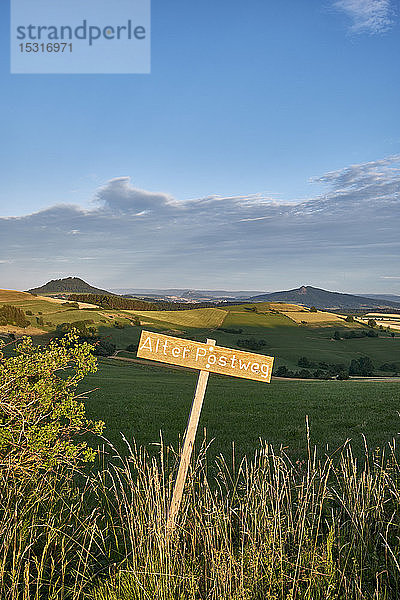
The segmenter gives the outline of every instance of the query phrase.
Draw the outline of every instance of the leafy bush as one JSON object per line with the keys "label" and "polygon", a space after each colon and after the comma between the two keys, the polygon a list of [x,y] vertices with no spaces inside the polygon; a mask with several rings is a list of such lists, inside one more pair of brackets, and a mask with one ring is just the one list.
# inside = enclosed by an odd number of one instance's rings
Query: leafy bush
{"label": "leafy bush", "polygon": [[126,347],[126,351],[131,352],[137,352],[138,348],[138,344],[130,344]]}
{"label": "leafy bush", "polygon": [[56,330],[56,334],[61,337],[68,333],[72,331],[77,331],[81,336],[90,337],[95,335],[96,331],[96,327],[90,327],[88,326],[94,324],[94,319],[87,319],[85,320],[61,323],[57,325]]}
{"label": "leafy bush", "polygon": [[93,354],[97,356],[109,356],[113,355],[116,349],[116,345],[103,338],[99,338],[95,341],[92,341],[93,347]]}
{"label": "leafy bush", "polygon": [[78,337],[72,333],[60,340],[52,340],[47,347],[34,346],[31,339],[26,337],[17,345],[15,356],[5,358],[0,354],[0,469],[10,469],[14,474],[27,476],[43,469],[51,469],[60,463],[74,464],[80,461],[88,461],[94,459],[94,451],[83,441],[78,441],[78,437],[87,432],[101,433],[103,428],[102,421],[94,422],[86,419],[84,403],[76,396],[77,383],[88,373],[96,371],[96,361],[88,344],[78,344]]}

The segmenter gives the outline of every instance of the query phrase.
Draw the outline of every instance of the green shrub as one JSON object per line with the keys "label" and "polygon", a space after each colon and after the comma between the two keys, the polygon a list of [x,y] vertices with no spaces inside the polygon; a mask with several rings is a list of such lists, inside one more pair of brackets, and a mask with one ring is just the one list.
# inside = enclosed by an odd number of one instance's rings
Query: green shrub
{"label": "green shrub", "polygon": [[71,333],[60,340],[52,340],[47,347],[34,346],[30,337],[25,337],[17,346],[15,355],[5,359],[0,353],[0,469],[7,469],[18,475],[30,475],[39,471],[54,468],[57,464],[64,463],[71,465],[94,459],[94,452],[86,443],[77,439],[85,432],[101,433],[103,428],[102,421],[93,422],[85,418],[85,407],[80,396],[76,397],[76,389],[79,382],[86,374],[96,370],[96,360],[91,352],[92,347],[87,344],[78,344],[76,335]]}
{"label": "green shrub", "polygon": [[138,344],[130,344],[126,347],[126,351],[131,352],[137,352],[138,348]]}
{"label": "green shrub", "polygon": [[266,341],[261,339],[262,340],[257,340],[253,338],[248,338],[250,339],[238,339],[237,342],[237,346],[243,348],[245,348],[251,350],[255,352],[260,351],[262,348],[266,346]]}

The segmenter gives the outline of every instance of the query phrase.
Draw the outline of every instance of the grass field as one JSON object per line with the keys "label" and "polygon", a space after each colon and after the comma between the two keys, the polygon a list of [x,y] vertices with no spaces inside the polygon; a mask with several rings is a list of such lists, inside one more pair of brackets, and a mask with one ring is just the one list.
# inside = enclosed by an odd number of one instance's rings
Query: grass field
{"label": "grass field", "polygon": [[[306,434],[305,417],[309,417],[311,440],[324,450],[326,443],[332,452],[350,437],[357,452],[362,453],[363,441],[361,434],[365,434],[371,447],[381,446],[399,434],[399,383],[339,382],[274,381],[270,384],[239,380],[235,378],[211,375],[200,422],[198,440],[203,440],[205,427],[208,441],[215,437],[211,453],[230,452],[234,441],[238,454],[253,453],[261,438],[278,446],[283,444],[292,456],[304,456],[306,448]],[[87,412],[91,417],[106,420],[105,435],[122,450],[124,446],[120,433],[148,446],[159,441],[161,431],[166,442],[178,446],[179,436],[184,433],[197,379],[196,372],[178,371],[167,367],[147,366],[101,358],[99,371],[85,379],[84,390],[98,388],[87,397]]]}
{"label": "grass field", "polygon": [[[5,304],[11,304],[21,309],[25,312],[32,312],[32,315],[25,315],[35,329],[35,331],[13,328],[13,333],[28,334],[37,334],[50,332],[54,330],[58,324],[66,322],[70,323],[75,321],[94,320],[93,326],[100,327],[102,324],[112,326],[116,320],[125,325],[130,325],[129,315],[124,314],[120,311],[106,310],[87,310],[95,306],[79,302],[80,308],[74,309],[65,305],[67,301],[36,296],[24,292],[20,292],[5,290],[0,290],[0,305]],[[37,321],[41,317],[44,322],[44,326],[38,326]],[[11,328],[5,326],[11,333]]]}
{"label": "grass field", "polygon": [[14,290],[0,289],[0,303],[5,303],[19,301],[24,301],[24,300],[32,298],[31,294],[24,292]]}
{"label": "grass field", "polygon": [[308,325],[329,325],[343,327],[347,326],[351,327],[354,325],[351,323],[347,323],[344,319],[339,316],[335,314],[322,311],[315,312],[295,311],[282,311],[282,313],[290,318],[299,324],[304,323]]}
{"label": "grass field", "polygon": [[191,328],[212,328],[220,326],[223,322],[226,315],[226,311],[218,308],[209,308],[205,309],[200,309],[176,311],[123,311],[138,316],[143,325],[151,325],[161,329],[178,327]]}
{"label": "grass field", "polygon": [[[359,323],[349,323],[332,314],[321,311],[314,313],[293,304],[279,303],[259,303],[252,305],[228,305],[223,308],[194,309],[179,311],[125,311],[72,309],[60,303],[19,292],[0,290],[0,303],[10,303],[34,314],[28,317],[33,327],[38,327],[37,319],[41,315],[45,324],[41,329],[50,335],[59,323],[87,320],[93,320],[99,334],[116,345],[118,349],[124,349],[131,344],[137,344],[142,328],[180,335],[200,341],[205,341],[207,337],[214,338],[219,345],[236,348],[239,339],[264,340],[265,344],[259,352],[274,356],[276,366],[284,365],[291,369],[297,369],[299,357],[304,356],[314,362],[343,363],[347,368],[352,359],[367,355],[371,358],[377,372],[383,363],[400,363],[400,337],[397,333],[395,340],[386,332],[380,330],[378,338],[332,340],[334,330],[362,329],[367,327]],[[143,327],[131,325],[132,314],[139,317]],[[36,328],[30,332],[34,335],[40,333]],[[120,328],[114,326],[116,322],[124,327]],[[300,324],[302,320],[307,324]]]}

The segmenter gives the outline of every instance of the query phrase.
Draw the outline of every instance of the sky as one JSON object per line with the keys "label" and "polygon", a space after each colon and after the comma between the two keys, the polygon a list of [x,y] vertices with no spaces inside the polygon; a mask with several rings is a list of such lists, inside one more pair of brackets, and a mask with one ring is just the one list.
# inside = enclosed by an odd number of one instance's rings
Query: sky
{"label": "sky", "polygon": [[178,0],[152,1],[152,67],[150,75],[21,75],[9,74],[9,2],[0,3],[0,41],[3,59],[0,63],[0,288],[27,289],[59,277],[78,276],[101,288],[169,288],[278,290],[310,285],[343,292],[400,294],[400,94],[398,58],[400,54],[400,3],[396,0],[228,0],[193,2]]}

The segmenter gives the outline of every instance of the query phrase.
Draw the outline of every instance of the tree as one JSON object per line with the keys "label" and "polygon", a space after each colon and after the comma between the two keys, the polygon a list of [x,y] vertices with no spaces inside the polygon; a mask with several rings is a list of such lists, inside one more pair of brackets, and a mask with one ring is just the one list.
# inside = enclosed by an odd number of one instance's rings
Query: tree
{"label": "tree", "polygon": [[292,372],[288,370],[288,368],[284,365],[280,365],[276,370],[274,374],[278,377],[288,377],[292,376]]}
{"label": "tree", "polygon": [[96,370],[96,360],[92,353],[92,347],[86,343],[79,344],[76,333],[70,333],[62,339],[53,339],[47,347],[34,346],[31,338],[26,337],[17,345],[15,355],[6,359],[0,352],[0,469],[9,469],[17,476],[30,476],[43,470],[50,470],[61,462],[70,466],[94,459],[95,454],[86,441],[78,440],[84,433],[101,434],[104,424],[100,421],[91,421],[86,418],[82,395],[76,396],[76,389],[78,384],[86,374]]}
{"label": "tree", "polygon": [[334,340],[341,340],[341,336],[339,331],[335,331],[333,337]]}
{"label": "tree", "polygon": [[305,379],[309,379],[313,377],[312,373],[307,369],[301,369],[300,371],[296,373],[296,375],[298,378]]}
{"label": "tree", "polygon": [[317,310],[315,306],[313,306],[310,308],[310,312],[317,312]]}
{"label": "tree", "polygon": [[345,320],[347,322],[354,322],[354,317],[352,315],[348,315]]}
{"label": "tree", "polygon": [[349,373],[351,375],[372,376],[373,374],[374,366],[371,359],[365,356],[366,357],[361,357],[357,359],[353,359],[350,364]]}
{"label": "tree", "polygon": [[369,319],[368,322],[368,326],[373,328],[373,326],[374,328],[377,324],[376,320],[372,319]]}
{"label": "tree", "polygon": [[313,366],[313,362],[312,364],[307,357],[303,356],[299,358],[298,363],[297,363],[299,367],[306,368],[306,369],[311,367]]}
{"label": "tree", "polygon": [[30,325],[30,321],[25,317],[25,312],[21,309],[12,305],[4,305],[0,307],[0,325],[12,325],[24,328]]}
{"label": "tree", "polygon": [[336,377],[337,380],[348,380],[349,378],[349,373],[347,370],[343,370],[338,373]]}

